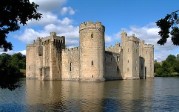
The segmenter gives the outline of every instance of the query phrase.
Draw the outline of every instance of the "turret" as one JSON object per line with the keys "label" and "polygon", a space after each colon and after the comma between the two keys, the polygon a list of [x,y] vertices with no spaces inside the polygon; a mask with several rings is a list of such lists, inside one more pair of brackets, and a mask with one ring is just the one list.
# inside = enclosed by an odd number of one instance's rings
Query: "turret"
{"label": "turret", "polygon": [[104,80],[103,76],[104,74],[104,54],[105,50],[104,39],[104,35],[105,29],[103,25],[99,22],[94,23],[92,22],[85,22],[81,24],[79,29],[80,37],[80,80]]}
{"label": "turret", "polygon": [[127,36],[127,33],[123,32],[121,34],[122,41],[123,57],[123,78],[126,79],[138,79],[139,77],[139,40],[136,36],[135,38],[135,35],[129,36]]}

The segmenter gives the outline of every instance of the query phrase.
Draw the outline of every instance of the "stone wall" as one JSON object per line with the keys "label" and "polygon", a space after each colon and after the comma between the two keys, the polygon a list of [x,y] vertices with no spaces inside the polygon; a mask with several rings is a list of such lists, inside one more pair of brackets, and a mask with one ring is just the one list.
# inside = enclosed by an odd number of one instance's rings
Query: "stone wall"
{"label": "stone wall", "polygon": [[122,48],[121,49],[120,43],[116,43],[115,46],[112,46],[105,48],[105,51],[107,51],[115,53],[120,53]]}
{"label": "stone wall", "polygon": [[105,47],[104,38],[104,32],[105,30],[103,25],[99,22],[94,23],[92,22],[86,22],[81,24],[79,29],[80,35],[80,80],[104,80],[103,76],[104,74],[105,65],[104,64],[104,52],[105,50],[104,45]]}
{"label": "stone wall", "polygon": [[133,35],[131,36],[127,36],[127,33],[123,32],[121,35],[123,54],[123,73],[124,79],[138,79],[139,77],[139,39]]}
{"label": "stone wall", "polygon": [[29,78],[35,78],[36,76],[36,72],[35,74],[36,68],[36,64],[35,66],[36,63],[34,59],[36,51],[35,47],[36,48],[37,47],[33,44],[29,44],[26,49],[26,77]]}
{"label": "stone wall", "polygon": [[143,56],[145,60],[145,71],[146,77],[150,78],[154,77],[154,49],[153,45],[147,44],[145,44],[144,47],[144,55]]}
{"label": "stone wall", "polygon": [[80,75],[79,71],[80,63],[79,61],[80,61],[79,57],[80,59],[79,54],[79,49],[77,46],[76,48],[64,49],[62,52],[62,80],[79,80],[79,76],[80,78],[79,73]]}
{"label": "stone wall", "polygon": [[111,80],[122,79],[122,68],[121,64],[122,66],[121,61],[122,63],[121,57],[119,53],[114,53],[107,51],[105,53],[105,72],[104,76],[105,80]]}

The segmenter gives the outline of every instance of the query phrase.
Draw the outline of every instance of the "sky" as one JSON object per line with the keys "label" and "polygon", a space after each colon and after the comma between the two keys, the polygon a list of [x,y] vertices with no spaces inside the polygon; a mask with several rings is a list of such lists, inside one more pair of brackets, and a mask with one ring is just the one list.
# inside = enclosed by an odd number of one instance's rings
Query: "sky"
{"label": "sky", "polygon": [[66,45],[69,47],[79,46],[79,25],[84,22],[88,21],[97,22],[101,22],[105,27],[105,42],[106,42],[105,46],[110,46],[121,41],[120,33],[123,31],[127,32],[129,36],[130,35],[135,34],[135,36],[146,42],[144,43],[153,44],[154,46],[154,59],[158,61],[165,60],[170,53],[174,55],[179,54],[179,46],[175,46],[172,44],[170,38],[164,46],[158,45],[157,42],[160,38],[158,34],[159,30],[155,23],[159,19],[164,17],[168,14],[179,9],[179,1],[177,0],[117,0],[29,0],[32,2],[36,2],[39,6],[38,11],[43,14],[43,18],[38,21],[33,20],[28,22],[28,24],[20,27],[22,28],[18,31],[13,32],[8,34],[8,41],[12,42],[13,46],[13,50],[7,52],[10,54],[20,52],[24,54],[26,53],[26,45],[30,43],[38,37],[45,37],[50,35],[50,32],[56,32],[60,36],[66,36]]}

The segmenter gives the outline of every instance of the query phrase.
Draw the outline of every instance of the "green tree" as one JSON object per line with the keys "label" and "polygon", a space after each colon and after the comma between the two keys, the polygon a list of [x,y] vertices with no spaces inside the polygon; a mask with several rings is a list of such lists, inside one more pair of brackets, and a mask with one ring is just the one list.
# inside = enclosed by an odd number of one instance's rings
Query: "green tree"
{"label": "green tree", "polygon": [[26,25],[27,21],[33,19],[38,20],[40,19],[42,14],[38,13],[37,11],[38,5],[33,2],[31,3],[30,4],[29,0],[0,0],[0,48],[3,48],[6,52],[9,48],[10,51],[12,48],[12,44],[6,40],[8,33],[15,31],[20,29],[20,24],[25,25]]}
{"label": "green tree", "polygon": [[157,43],[161,45],[163,45],[167,42],[167,38],[169,38],[170,36],[168,35],[172,35],[171,36],[171,39],[174,45],[179,45],[179,30],[178,26],[179,22],[179,18],[178,14],[179,10],[178,10],[176,11],[175,11],[170,14],[168,14],[163,18],[157,21],[156,24],[160,29],[160,31],[158,32],[161,37],[159,41]]}
{"label": "green tree", "polygon": [[21,72],[20,73],[20,69],[24,69],[25,67],[25,56],[20,53],[19,53],[12,55],[13,56],[4,53],[0,55],[0,87],[3,88],[7,88],[11,90],[12,90],[18,87],[19,86],[21,85],[18,84],[19,78],[21,78],[23,76]]}
{"label": "green tree", "polygon": [[154,72],[156,73],[159,68],[161,68],[161,64],[156,61],[154,63]]}
{"label": "green tree", "polygon": [[162,75],[171,75],[173,71],[173,69],[167,61],[164,61],[162,64],[162,70],[163,68],[162,72],[163,71]]}

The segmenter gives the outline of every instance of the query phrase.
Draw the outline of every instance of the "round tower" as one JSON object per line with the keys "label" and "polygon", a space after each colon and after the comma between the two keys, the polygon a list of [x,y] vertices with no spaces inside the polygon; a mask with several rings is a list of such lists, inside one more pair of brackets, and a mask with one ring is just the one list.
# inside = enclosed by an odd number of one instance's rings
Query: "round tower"
{"label": "round tower", "polygon": [[104,64],[104,60],[105,46],[104,37],[105,27],[99,22],[94,23],[92,22],[85,22],[81,24],[79,29],[80,39],[80,80],[87,80],[91,81],[100,80],[104,80],[103,75],[104,77],[104,68],[105,68]]}

